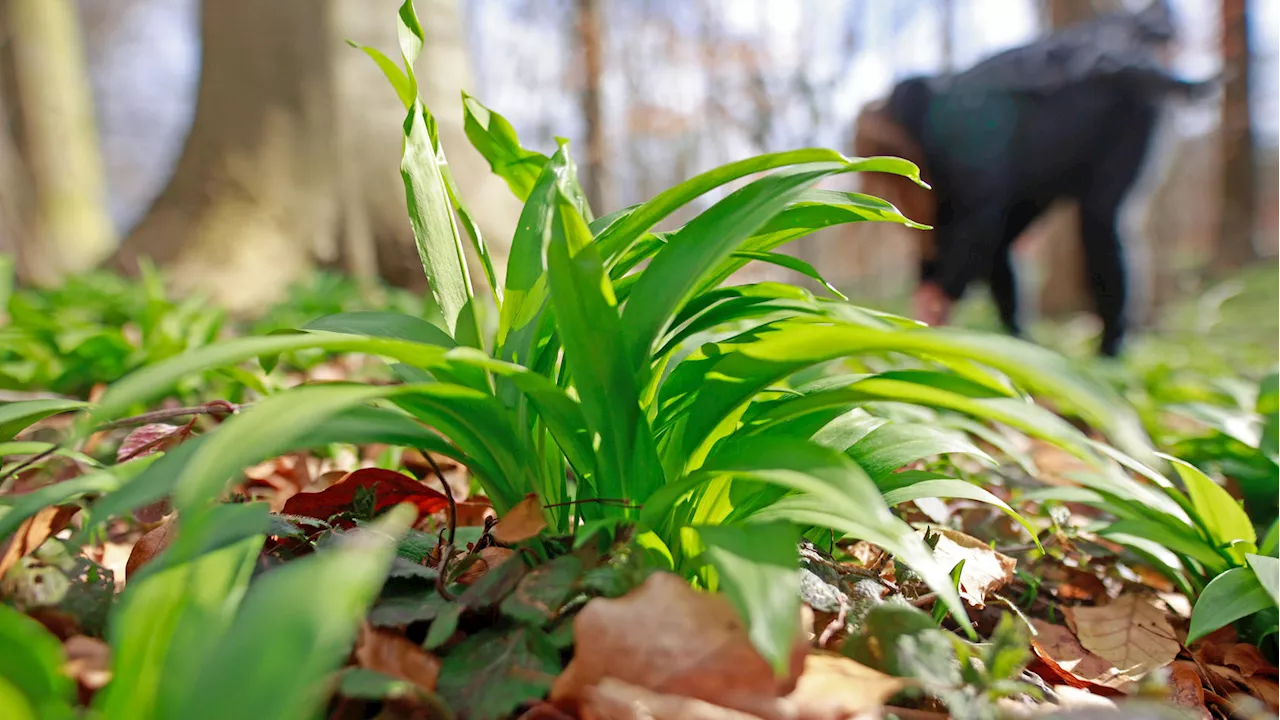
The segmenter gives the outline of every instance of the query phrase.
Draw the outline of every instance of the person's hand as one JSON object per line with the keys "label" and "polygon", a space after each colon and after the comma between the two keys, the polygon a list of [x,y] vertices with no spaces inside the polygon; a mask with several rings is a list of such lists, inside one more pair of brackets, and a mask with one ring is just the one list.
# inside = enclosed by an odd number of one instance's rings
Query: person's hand
{"label": "person's hand", "polygon": [[919,285],[913,296],[915,318],[931,326],[945,325],[948,321],[951,307],[951,300],[936,283],[926,282]]}

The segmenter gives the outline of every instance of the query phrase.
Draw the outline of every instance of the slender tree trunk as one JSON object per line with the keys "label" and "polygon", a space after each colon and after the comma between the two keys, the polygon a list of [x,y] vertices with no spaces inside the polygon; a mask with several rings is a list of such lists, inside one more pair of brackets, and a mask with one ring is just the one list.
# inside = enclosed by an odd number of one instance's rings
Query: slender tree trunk
{"label": "slender tree trunk", "polygon": [[[12,76],[18,122],[17,146],[29,185],[29,205],[5,201],[4,216],[21,211],[27,218],[13,218],[14,245],[19,257],[19,275],[25,280],[39,284],[56,284],[64,275],[89,269],[109,255],[116,241],[114,225],[106,207],[104,172],[97,139],[91,94],[74,0],[8,0],[0,4],[0,16],[10,28]],[[5,158],[5,176],[11,181],[19,166],[12,158]]]}
{"label": "slender tree trunk", "polygon": [[1250,108],[1251,61],[1248,34],[1247,0],[1221,0],[1222,30],[1221,38],[1224,67],[1227,74],[1221,110],[1221,147],[1223,166],[1222,189],[1223,202],[1218,247],[1213,259],[1213,270],[1220,272],[1237,268],[1256,260],[1259,256],[1254,244],[1256,188]]}
{"label": "slender tree trunk", "polygon": [[602,114],[602,92],[601,83],[603,71],[602,27],[599,0],[577,0],[577,37],[581,53],[582,85],[580,96],[580,104],[585,130],[584,192],[595,213],[602,215],[611,211],[607,159],[607,147]]}

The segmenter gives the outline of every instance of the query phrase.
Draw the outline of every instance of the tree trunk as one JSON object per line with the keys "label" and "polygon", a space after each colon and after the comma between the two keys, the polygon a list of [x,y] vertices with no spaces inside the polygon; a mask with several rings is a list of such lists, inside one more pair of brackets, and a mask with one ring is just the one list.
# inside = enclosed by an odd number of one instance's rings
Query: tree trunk
{"label": "tree trunk", "polygon": [[582,82],[580,102],[585,138],[584,191],[591,207],[596,214],[603,215],[612,211],[607,172],[607,151],[602,112],[601,81],[603,70],[602,28],[599,3],[595,0],[577,0],[577,37],[581,54]]}
{"label": "tree trunk", "polygon": [[1221,4],[1222,53],[1227,80],[1225,84],[1221,112],[1221,148],[1223,163],[1222,190],[1223,202],[1218,247],[1213,259],[1213,269],[1217,272],[1229,271],[1250,263],[1259,257],[1254,244],[1254,231],[1256,190],[1253,142],[1250,111],[1250,83],[1251,69],[1246,0],[1223,0]]}
{"label": "tree trunk", "polygon": [[[92,268],[108,255],[115,243],[115,230],[106,206],[105,180],[95,128],[95,120],[75,5],[72,0],[6,0],[0,13],[10,28],[13,102],[17,117],[17,152],[21,158],[4,157],[4,182],[14,185],[4,203],[5,231],[15,234],[10,243],[17,252],[19,277],[37,284],[55,284],[65,275]],[[28,183],[26,202],[16,201],[18,174]]]}
{"label": "tree trunk", "polygon": [[[394,0],[203,0],[201,7],[202,67],[195,117],[181,157],[168,185],[113,259],[114,266],[130,272],[144,255],[167,269],[178,292],[203,291],[235,312],[247,312],[281,298],[288,287],[317,265],[342,265],[369,284],[375,274],[397,285],[425,286],[408,219],[399,165],[403,109],[393,89],[369,57],[341,42],[348,38],[398,56]],[[418,66],[420,94],[435,116],[455,176],[499,263],[519,206],[467,142],[462,127],[460,90],[468,89],[469,71],[455,0],[419,0],[418,8],[427,38]]]}
{"label": "tree trunk", "polygon": [[320,40],[329,36],[330,4],[313,0],[204,0],[201,5],[202,68],[194,121],[170,183],[123,244],[112,263],[121,270],[133,270],[142,255],[167,268],[179,294],[201,289],[233,311],[245,311],[282,297],[287,287],[312,267],[315,257],[333,256],[337,213],[333,205],[337,160],[333,147],[332,96],[328,73],[331,45]]}

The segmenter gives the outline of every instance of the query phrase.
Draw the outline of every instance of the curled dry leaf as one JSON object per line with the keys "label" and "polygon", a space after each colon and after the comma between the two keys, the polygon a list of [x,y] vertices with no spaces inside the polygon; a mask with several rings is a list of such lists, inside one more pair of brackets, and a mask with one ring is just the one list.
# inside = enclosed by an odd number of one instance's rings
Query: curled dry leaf
{"label": "curled dry leaf", "polygon": [[456,527],[482,527],[491,518],[497,519],[496,512],[487,498],[480,497],[473,500],[456,503],[457,512]]}
{"label": "curled dry leaf", "polygon": [[374,498],[373,511],[379,511],[403,502],[413,503],[421,515],[433,513],[448,507],[448,500],[444,495],[399,472],[377,468],[364,468],[348,474],[336,483],[320,492],[299,493],[289,498],[282,510],[283,514],[294,515],[326,520],[338,514],[352,509],[358,494],[362,492],[371,492]]}
{"label": "curled dry leaf", "polygon": [[548,700],[566,709],[575,709],[585,700],[587,690],[609,677],[660,694],[685,696],[736,710],[757,713],[761,707],[774,707],[778,698],[794,690],[809,647],[800,633],[790,657],[789,671],[779,678],[751,643],[745,625],[725,596],[697,592],[676,574],[655,572],[638,588],[618,599],[593,598],[574,619],[575,656],[553,685]]}
{"label": "curled dry leaf", "polygon": [[490,546],[483,548],[477,553],[479,559],[470,565],[456,578],[456,582],[465,586],[470,586],[486,573],[512,557],[516,553],[510,549]]}
{"label": "curled dry leaf", "polygon": [[133,547],[125,567],[126,580],[134,575],[137,570],[163,551],[172,543],[177,531],[176,518],[170,520],[144,534]]}
{"label": "curled dry leaf", "polygon": [[1129,676],[1137,678],[1171,663],[1177,657],[1181,646],[1164,612],[1153,601],[1152,597],[1127,592],[1104,606],[1069,608],[1063,611],[1071,613],[1079,642],[1085,649],[1109,662]]}
{"label": "curled dry leaf", "polygon": [[800,718],[804,720],[840,720],[876,711],[907,685],[907,680],[890,676],[842,656],[814,653],[805,657],[804,670],[795,689],[782,702],[784,716]]}
{"label": "curled dry leaf", "polygon": [[1085,688],[1106,693],[1115,691],[1126,692],[1135,688],[1137,676],[1128,674],[1106,660],[1086,650],[1066,627],[1055,625],[1033,618],[1031,621],[1038,634],[1032,638],[1032,648],[1038,658],[1067,684],[1079,688]]}
{"label": "curled dry leaf", "polygon": [[24,521],[15,532],[0,548],[0,578],[4,577],[10,570],[18,564],[21,558],[34,551],[49,538],[66,528],[79,509],[75,506],[50,506],[43,509]]}
{"label": "curled dry leaf", "polygon": [[978,609],[984,608],[987,594],[996,591],[1010,582],[1013,578],[1016,560],[994,550],[986,544],[970,536],[950,529],[940,528],[931,531],[940,536],[934,550],[935,557],[944,567],[952,568],[963,559],[964,565],[960,573],[959,590],[961,597]]}
{"label": "curled dry leaf", "polygon": [[1175,705],[1186,709],[1195,716],[1206,720],[1210,720],[1211,716],[1205,705],[1205,694],[1201,676],[1194,663],[1187,661],[1177,661],[1171,664],[1169,681],[1170,689],[1170,701]]}
{"label": "curled dry leaf", "polygon": [[116,459],[118,463],[168,450],[185,439],[191,436],[191,426],[187,425],[178,426],[165,423],[153,423],[140,426],[129,432],[117,450]]}
{"label": "curled dry leaf", "polygon": [[82,701],[86,701],[92,693],[104,687],[112,677],[109,645],[100,639],[81,635],[75,635],[66,639],[63,646],[67,658],[64,668],[65,674],[76,680],[81,692]]}
{"label": "curled dry leaf", "polygon": [[491,531],[492,536],[500,543],[508,545],[524,541],[534,537],[546,527],[542,506],[536,493],[530,493],[501,517]]}
{"label": "curled dry leaf", "polygon": [[360,629],[355,648],[354,656],[358,666],[409,682],[427,692],[434,692],[440,669],[440,660],[427,652],[418,644],[397,633],[371,627],[366,623]]}

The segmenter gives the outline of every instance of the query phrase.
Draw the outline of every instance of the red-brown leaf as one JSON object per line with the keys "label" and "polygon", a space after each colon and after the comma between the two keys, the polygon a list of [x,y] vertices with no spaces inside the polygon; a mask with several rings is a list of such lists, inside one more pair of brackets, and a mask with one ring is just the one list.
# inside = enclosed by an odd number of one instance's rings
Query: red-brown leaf
{"label": "red-brown leaf", "polygon": [[20,562],[21,558],[34,551],[46,540],[65,529],[79,509],[75,506],[48,506],[24,521],[17,530],[4,544],[0,545],[0,578]]}
{"label": "red-brown leaf", "polygon": [[320,492],[296,494],[289,498],[282,510],[284,514],[304,516],[324,520],[342,512],[351,510],[358,493],[361,489],[373,492],[375,512],[403,502],[413,503],[422,515],[436,512],[448,507],[448,500],[444,495],[399,472],[377,468],[364,468],[350,473],[333,485]]}

